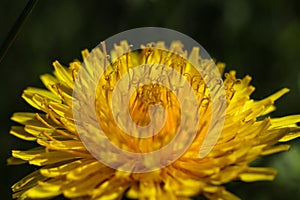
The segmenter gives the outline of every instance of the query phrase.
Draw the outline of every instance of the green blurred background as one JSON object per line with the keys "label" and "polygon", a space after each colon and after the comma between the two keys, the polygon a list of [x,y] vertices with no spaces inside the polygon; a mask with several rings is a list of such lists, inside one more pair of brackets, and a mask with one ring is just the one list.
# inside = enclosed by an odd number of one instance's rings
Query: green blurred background
{"label": "green blurred background", "polygon": [[[284,87],[289,87],[292,91],[277,102],[278,109],[272,116],[279,116],[300,113],[300,1],[296,0],[250,0],[229,0],[225,1],[211,0],[201,1],[193,0],[189,1],[177,0],[120,0],[116,1],[76,0],[54,0],[39,2],[15,43],[1,64],[0,70],[1,80],[0,88],[1,94],[0,136],[1,158],[0,199],[11,199],[10,186],[19,179],[36,168],[28,165],[6,167],[6,160],[10,155],[11,149],[26,149],[35,145],[20,140],[9,135],[9,127],[13,124],[9,119],[12,114],[17,111],[31,111],[30,107],[20,98],[22,91],[26,86],[42,86],[38,79],[40,74],[52,72],[51,62],[57,60],[66,65],[74,59],[80,57],[81,50],[85,48],[92,49],[101,41],[117,33],[133,28],[148,26],[157,26],[177,30],[191,37],[200,43],[210,54],[215,60],[227,62],[227,70],[236,68],[239,78],[249,73],[253,78],[252,84],[257,87],[253,98],[260,99]],[[293,149],[289,152],[270,156],[259,160],[255,164],[261,166],[265,165],[275,167],[280,171],[275,181],[254,183],[249,184],[236,182],[227,185],[230,190],[244,199],[300,199],[300,139],[291,143]],[[4,41],[7,34],[27,2],[12,0],[0,0],[0,42]]]}

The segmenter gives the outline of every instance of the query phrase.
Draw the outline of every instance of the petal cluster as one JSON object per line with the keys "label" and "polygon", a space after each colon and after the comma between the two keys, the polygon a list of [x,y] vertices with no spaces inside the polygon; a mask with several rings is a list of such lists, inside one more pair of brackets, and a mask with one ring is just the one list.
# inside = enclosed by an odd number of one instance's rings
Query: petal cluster
{"label": "petal cluster", "polygon": [[[211,108],[210,94],[204,81],[192,67],[186,67],[181,57],[155,50],[156,48],[165,49],[193,60],[199,60],[199,49],[195,48],[189,53],[183,50],[181,42],[174,42],[167,49],[162,41],[148,46],[142,47],[140,52],[130,53],[123,55],[124,50],[131,47],[125,41],[116,46],[110,56],[119,69],[99,81],[97,105],[99,105],[99,123],[103,126],[112,142],[127,150],[143,152],[147,152],[156,150],[167,144],[174,135],[174,127],[177,127],[179,112],[176,110],[178,106],[174,97],[163,89],[159,90],[153,87],[143,87],[136,94],[136,99],[130,103],[133,119],[142,124],[147,122],[147,116],[142,114],[149,110],[142,106],[152,105],[158,101],[168,108],[169,120],[160,134],[149,139],[139,140],[125,136],[113,126],[113,119],[105,102],[110,95],[110,88],[116,84],[118,77],[123,75],[136,65],[147,62],[152,63],[162,62],[175,68],[189,81],[197,94],[201,119],[196,138],[186,152],[177,160],[167,167],[146,173],[135,173],[123,172],[106,166],[93,157],[82,142],[77,132],[72,111],[72,96],[77,75],[82,63],[74,60],[67,69],[57,61],[53,63],[54,69],[54,75],[42,75],[41,79],[46,89],[29,87],[24,91],[22,96],[30,105],[39,111],[35,113],[15,113],[11,119],[21,125],[11,127],[10,133],[24,140],[36,142],[40,146],[26,151],[12,150],[12,157],[8,159],[8,164],[19,164],[27,162],[40,168],[12,186],[13,198],[24,199],[47,199],[61,195],[70,199],[122,199],[123,195],[133,199],[188,199],[198,195],[203,195],[209,199],[239,199],[234,195],[227,191],[224,185],[229,182],[238,180],[248,182],[267,180],[273,180],[276,174],[274,169],[259,167],[251,167],[250,163],[259,157],[289,150],[289,146],[281,143],[289,141],[300,136],[300,128],[296,125],[300,120],[300,115],[287,116],[279,118],[272,118],[267,115],[275,110],[274,102],[290,90],[285,88],[262,100],[254,100],[249,97],[255,88],[250,85],[251,77],[247,76],[241,79],[236,78],[235,70],[225,73],[223,82],[226,92],[226,111],[225,122],[219,139],[209,154],[203,158],[199,158],[199,149],[202,143],[210,122]],[[226,65],[218,62],[217,66],[222,74]],[[89,53],[86,49],[82,54],[84,59],[88,58]],[[105,51],[98,53],[107,56]]]}

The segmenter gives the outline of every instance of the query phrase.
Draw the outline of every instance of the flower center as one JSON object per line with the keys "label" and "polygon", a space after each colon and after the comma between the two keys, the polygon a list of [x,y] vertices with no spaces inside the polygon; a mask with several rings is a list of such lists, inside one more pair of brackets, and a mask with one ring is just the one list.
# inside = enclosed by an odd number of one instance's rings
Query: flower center
{"label": "flower center", "polygon": [[[206,87],[200,75],[196,73],[193,67],[184,63],[183,58],[177,54],[173,54],[164,50],[150,49],[145,48],[140,52],[135,51],[125,54],[114,60],[112,64],[107,67],[97,86],[96,101],[96,111],[99,124],[106,135],[112,143],[122,149],[133,152],[140,152],[144,153],[158,150],[169,143],[175,136],[181,123],[181,112],[190,112],[187,110],[181,110],[177,97],[176,88],[169,88],[165,86],[167,82],[171,82],[170,75],[158,69],[160,64],[179,73],[182,77],[182,81],[186,81],[191,85],[197,96],[200,105],[204,105],[207,110],[208,103],[204,104],[204,100],[207,95]],[[150,126],[149,130],[151,137],[143,137],[142,133],[135,133],[136,129],[132,128],[127,132],[119,127],[131,127],[133,123],[140,127],[145,127]],[[118,82],[123,76],[127,76],[127,84],[121,85],[115,92]],[[163,113],[154,113],[158,110],[152,108],[158,105],[163,109]],[[115,113],[112,111],[117,105],[125,108]],[[155,128],[164,121],[165,116],[165,122],[158,132]],[[162,73],[158,78],[153,79],[153,73]],[[131,90],[133,91],[128,102],[126,96]],[[138,65],[142,70],[138,72],[134,71]],[[122,124],[118,124],[118,118],[121,118]],[[199,114],[204,107],[199,106]],[[129,111],[129,118],[126,114],[127,107]],[[139,73],[143,74],[142,78],[139,78]],[[114,99],[114,91],[118,98]],[[147,84],[142,83],[143,81]]]}

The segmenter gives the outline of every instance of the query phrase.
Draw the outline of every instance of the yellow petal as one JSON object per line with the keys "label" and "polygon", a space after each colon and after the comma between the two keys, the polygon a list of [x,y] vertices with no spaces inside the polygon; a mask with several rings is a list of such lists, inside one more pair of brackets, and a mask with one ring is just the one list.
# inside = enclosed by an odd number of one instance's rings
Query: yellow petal
{"label": "yellow petal", "polygon": [[204,196],[209,199],[212,200],[218,199],[219,200],[240,200],[240,198],[239,198],[233,194],[229,192],[222,187],[217,187],[211,186],[209,187],[205,187],[204,190]]}
{"label": "yellow petal", "polygon": [[296,123],[300,122],[300,115],[290,115],[292,116],[287,116],[279,118],[272,118],[271,120],[271,124],[272,124],[270,128],[287,127],[297,127]]}
{"label": "yellow petal", "polygon": [[78,158],[80,158],[79,157],[69,153],[65,152],[54,151],[50,152],[46,152],[45,149],[41,148],[36,148],[34,149],[25,151],[21,151],[13,150],[12,153],[13,156],[20,159],[29,161],[29,164],[31,164],[39,166],[47,165],[60,162],[63,161],[72,160]]}
{"label": "yellow petal", "polygon": [[59,80],[63,82],[65,84],[70,88],[73,88],[74,84],[72,78],[72,76],[69,70],[68,72],[67,69],[62,66],[58,61],[55,61],[53,64],[55,71],[55,73],[58,79]]}
{"label": "yellow petal", "polygon": [[109,168],[98,161],[94,161],[90,163],[87,163],[79,167],[74,170],[70,171],[67,175],[67,179],[74,180],[80,180],[85,178],[89,176],[89,175],[94,173],[98,171],[104,175],[106,174],[110,174],[115,171],[113,170],[110,168]]}
{"label": "yellow petal", "polygon": [[59,82],[54,76],[47,74],[43,74],[45,75],[41,75],[40,78],[43,83],[48,90],[55,94],[57,93],[57,92],[54,86]]}
{"label": "yellow petal", "polygon": [[288,133],[288,128],[284,129],[274,129],[268,130],[265,134],[260,137],[261,141],[261,143],[267,144],[271,145],[277,143],[279,139],[280,140],[283,137]]}
{"label": "yellow petal", "polygon": [[267,168],[250,167],[244,172],[239,175],[240,180],[245,181],[243,182],[248,182],[259,181],[270,180],[268,181],[274,180],[275,177],[277,173],[277,171],[273,169]]}
{"label": "yellow petal", "polygon": [[129,182],[126,180],[121,179],[114,177],[111,178],[104,182],[96,189],[92,191],[92,199],[100,199],[102,200],[117,199],[121,197],[126,189],[131,185],[131,182]]}
{"label": "yellow petal", "polygon": [[[29,104],[33,107],[39,110],[41,110],[46,111],[43,102],[35,102],[37,101],[33,99],[38,97],[38,95],[34,94],[34,95],[27,93],[23,93],[22,96],[23,99]],[[40,97],[39,99],[40,99],[44,100]]]}
{"label": "yellow petal", "polygon": [[76,150],[83,152],[87,150],[86,149],[84,145],[83,145],[81,141],[75,140],[66,140],[60,141],[56,140],[50,141],[39,140],[37,141],[40,145],[44,146],[49,149],[57,150],[61,151]]}
{"label": "yellow petal", "polygon": [[7,164],[10,165],[17,165],[26,163],[28,161],[25,161],[21,159],[13,157],[11,157],[7,159]]}
{"label": "yellow petal", "polygon": [[76,168],[89,163],[93,161],[89,159],[80,159],[82,160],[77,160],[72,162],[61,165],[57,167],[48,168],[44,168],[40,170],[40,172],[43,176],[48,177],[57,177],[62,176],[68,173],[72,170],[76,169]]}
{"label": "yellow petal", "polygon": [[211,177],[212,181],[211,182],[217,185],[219,185],[231,181],[237,177],[240,172],[244,171],[247,167],[246,165],[242,166],[243,165],[238,165],[236,166],[229,166],[224,169],[223,169],[218,173],[212,176]]}
{"label": "yellow petal", "polygon": [[64,190],[64,195],[68,198],[83,197],[81,196],[91,195],[93,191],[97,189],[101,183],[112,176],[113,175],[109,173],[105,174],[98,172],[96,173],[94,173],[89,176],[85,177],[85,178],[80,180],[72,181],[68,184],[65,184],[62,189]]}
{"label": "yellow petal", "polygon": [[24,129],[24,127],[16,126],[12,126],[10,131],[10,135],[11,134],[21,139],[29,141],[35,141],[36,139],[37,138],[27,133]]}
{"label": "yellow petal", "polygon": [[294,139],[300,137],[300,131],[294,131],[292,132],[291,132],[284,136],[278,141],[280,142],[286,142]]}
{"label": "yellow petal", "polygon": [[57,114],[61,117],[65,117],[69,119],[73,119],[72,110],[69,106],[58,103],[50,102],[49,105],[50,108]]}
{"label": "yellow petal", "polygon": [[271,99],[271,100],[275,101],[281,97],[285,94],[289,92],[290,90],[288,88],[284,88],[282,89],[266,98],[264,99]]}
{"label": "yellow petal", "polygon": [[53,151],[55,152],[51,152],[41,153],[37,155],[35,155],[35,157],[30,160],[29,159],[29,164],[37,165],[38,166],[42,166],[56,163],[64,161],[73,160],[81,157],[77,156],[76,156],[72,154],[65,152]]}
{"label": "yellow petal", "polygon": [[235,195],[231,193],[226,190],[223,190],[222,193],[221,198],[225,200],[240,200],[240,198]]}
{"label": "yellow petal", "polygon": [[12,120],[19,123],[24,125],[28,124],[29,121],[34,122],[35,122],[37,121],[33,119],[35,119],[35,113],[21,112],[17,112],[16,114],[15,112],[11,118],[11,120]]}
{"label": "yellow petal", "polygon": [[30,150],[22,151],[16,150],[12,150],[12,155],[13,157],[28,161],[32,159],[37,155],[41,153],[44,153],[45,152],[44,148],[38,147]]}
{"label": "yellow petal", "polygon": [[36,185],[39,180],[41,181],[47,179],[47,178],[42,176],[38,170],[37,170],[23,178],[12,186],[12,190],[15,192],[22,190],[26,188],[30,188]]}
{"label": "yellow petal", "polygon": [[60,187],[61,186],[57,185],[53,184],[55,185],[44,185],[42,186],[38,185],[34,187],[31,188],[24,193],[22,194],[21,198],[41,199],[45,198],[50,199],[48,198],[52,198],[61,194]]}
{"label": "yellow petal", "polygon": [[60,98],[58,96],[51,92],[47,90],[38,88],[30,87],[28,87],[25,91],[24,89],[24,93],[29,96],[34,96],[36,94],[40,95],[40,96],[49,100],[49,101],[60,102],[61,102]]}
{"label": "yellow petal", "polygon": [[268,155],[277,153],[283,151],[287,151],[291,148],[290,147],[289,145],[277,145],[279,146],[274,146],[265,150],[264,149],[261,155]]}

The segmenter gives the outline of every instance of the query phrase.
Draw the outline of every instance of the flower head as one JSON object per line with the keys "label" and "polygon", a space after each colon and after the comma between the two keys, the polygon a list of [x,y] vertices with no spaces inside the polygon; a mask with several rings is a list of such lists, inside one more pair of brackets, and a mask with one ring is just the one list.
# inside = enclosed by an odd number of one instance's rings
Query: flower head
{"label": "flower head", "polygon": [[[180,42],[173,42],[168,50],[162,42],[143,47],[138,51],[123,54],[124,50],[131,47],[124,40],[110,55],[113,64],[107,68],[104,74],[99,80],[94,105],[87,105],[96,108],[97,122],[110,140],[115,145],[127,151],[145,153],[155,151],[170,143],[180,124],[180,115],[190,110],[181,110],[175,94],[159,84],[137,86],[135,91],[131,97],[128,106],[132,120],[142,126],[147,125],[151,120],[148,115],[150,107],[156,104],[163,106],[166,111],[166,123],[158,134],[145,138],[138,138],[127,135],[116,125],[111,110],[111,101],[113,90],[120,78],[138,65],[148,63],[150,67],[144,70],[150,70],[156,66],[152,63],[162,63],[176,70],[191,86],[196,94],[199,105],[197,112],[201,117],[200,122],[196,128],[197,134],[185,153],[172,163],[162,168],[142,173],[136,173],[112,168],[99,161],[87,149],[87,144],[91,146],[103,145],[93,143],[93,140],[82,142],[74,120],[73,95],[74,85],[81,66],[80,61],[73,61],[67,69],[57,61],[53,63],[54,69],[54,76],[48,74],[40,76],[42,81],[47,89],[27,88],[22,96],[30,105],[39,110],[39,113],[14,113],[12,120],[22,125],[12,127],[10,133],[22,139],[37,142],[40,147],[25,151],[12,150],[12,158],[8,159],[9,164],[17,164],[25,162],[40,167],[37,171],[33,172],[12,186],[14,198],[24,199],[29,198],[50,198],[61,195],[71,199],[83,198],[94,199],[121,199],[123,195],[133,199],[185,199],[202,194],[209,199],[237,199],[237,197],[226,190],[223,184],[236,180],[247,182],[266,180],[273,180],[276,174],[276,170],[262,167],[251,167],[250,163],[258,157],[288,150],[290,146],[277,143],[289,141],[300,136],[300,129],[296,124],[300,119],[299,115],[289,116],[278,118],[271,118],[267,115],[274,110],[274,102],[289,90],[283,89],[262,100],[253,100],[249,98],[255,87],[249,85],[251,79],[248,75],[242,79],[237,79],[234,71],[225,73],[223,82],[226,94],[226,105],[225,122],[219,139],[207,156],[199,158],[199,149],[202,144],[211,121],[212,110],[211,95],[204,80],[191,65],[185,63],[181,56],[196,60],[200,59],[198,49],[193,49],[191,53],[184,51]],[[87,129],[92,138],[97,129],[89,125]],[[117,166],[130,165],[130,161],[126,162],[116,159]],[[105,51],[98,50],[95,55],[102,56],[107,56]],[[85,61],[90,53],[85,49],[82,54]],[[225,66],[220,62],[217,66],[222,74]],[[79,111],[83,115],[88,114],[92,110],[87,109]],[[89,74],[87,74],[84,85],[89,86]],[[158,47],[177,53],[173,54],[168,51],[158,50],[154,47]],[[158,117],[154,119],[154,123],[159,123],[162,119]],[[211,61],[207,60],[208,69]]]}

